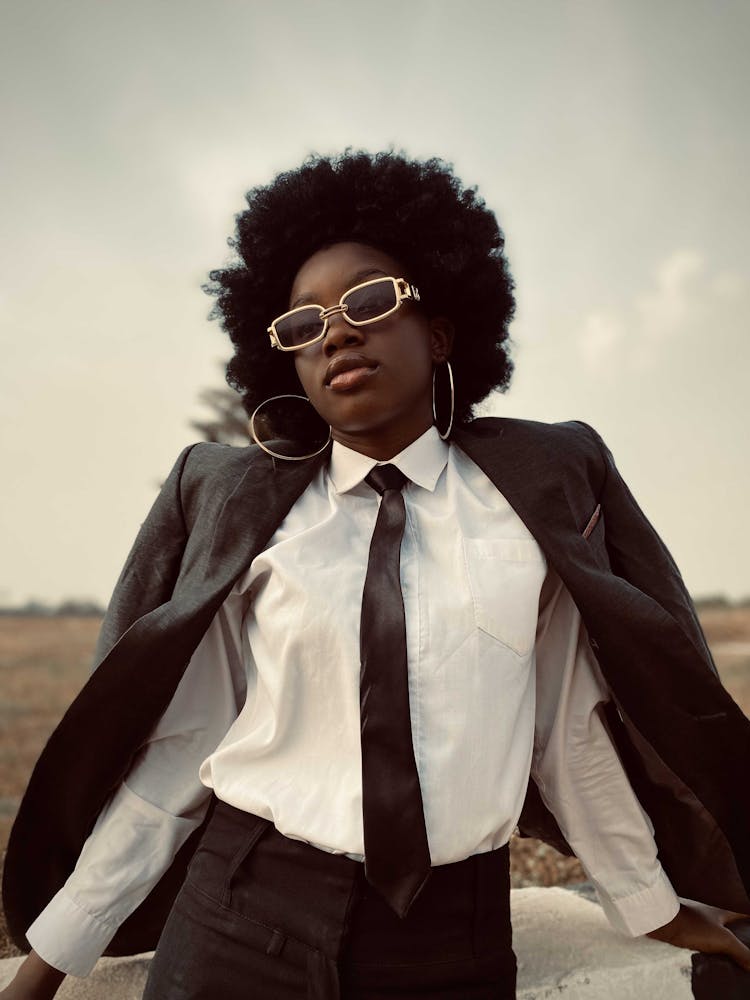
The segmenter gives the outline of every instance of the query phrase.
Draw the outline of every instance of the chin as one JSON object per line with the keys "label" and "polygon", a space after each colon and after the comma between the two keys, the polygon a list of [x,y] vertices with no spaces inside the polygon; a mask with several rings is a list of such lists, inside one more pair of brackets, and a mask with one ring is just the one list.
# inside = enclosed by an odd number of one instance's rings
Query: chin
{"label": "chin", "polygon": [[320,397],[311,400],[316,410],[331,428],[333,436],[389,436],[394,433],[409,432],[422,422],[416,415],[420,413],[427,426],[432,422],[431,395],[429,405],[425,405],[423,400],[393,401],[389,405],[382,392],[357,391],[350,394],[342,394],[334,398]]}
{"label": "chin", "polygon": [[338,431],[345,434],[358,434],[376,431],[381,428],[391,425],[397,417],[392,414],[381,411],[373,412],[372,399],[368,400],[352,397],[348,399],[335,400],[338,405],[332,406],[328,400],[328,405],[318,410],[323,419],[329,424],[334,432]]}

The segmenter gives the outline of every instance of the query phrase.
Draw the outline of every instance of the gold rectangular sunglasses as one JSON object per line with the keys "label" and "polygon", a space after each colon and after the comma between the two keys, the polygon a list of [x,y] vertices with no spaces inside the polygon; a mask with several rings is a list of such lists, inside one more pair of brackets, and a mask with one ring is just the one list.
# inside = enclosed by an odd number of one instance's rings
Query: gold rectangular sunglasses
{"label": "gold rectangular sunglasses", "polygon": [[330,316],[340,313],[346,322],[355,327],[362,326],[382,320],[396,311],[405,300],[419,301],[419,290],[402,278],[384,277],[362,283],[346,291],[341,297],[338,304],[327,308],[314,304],[298,307],[278,317],[267,330],[270,336],[271,346],[283,351],[294,351],[322,340],[327,333]]}

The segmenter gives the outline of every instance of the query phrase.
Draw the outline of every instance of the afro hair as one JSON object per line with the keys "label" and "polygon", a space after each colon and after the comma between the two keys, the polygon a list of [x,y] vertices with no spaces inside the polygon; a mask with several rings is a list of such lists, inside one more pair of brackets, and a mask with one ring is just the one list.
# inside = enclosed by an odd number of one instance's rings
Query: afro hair
{"label": "afro hair", "polygon": [[464,188],[450,166],[437,158],[419,162],[393,152],[370,153],[350,150],[333,157],[311,156],[299,168],[279,174],[269,185],[254,188],[245,196],[249,207],[236,217],[236,235],[229,241],[238,258],[226,267],[212,271],[205,290],[217,298],[210,317],[220,319],[236,351],[227,368],[227,382],[241,394],[248,415],[269,396],[302,391],[290,356],[271,348],[266,331],[272,320],[287,310],[291,285],[300,266],[318,249],[339,241],[363,242],[391,255],[406,268],[405,277],[419,288],[423,307],[433,316],[446,316],[456,328],[451,357],[455,381],[455,420],[460,423],[471,419],[472,407],[494,389],[506,390],[513,368],[508,352],[508,327],[514,312],[513,282],[504,253],[504,237],[494,216],[473,188]]}

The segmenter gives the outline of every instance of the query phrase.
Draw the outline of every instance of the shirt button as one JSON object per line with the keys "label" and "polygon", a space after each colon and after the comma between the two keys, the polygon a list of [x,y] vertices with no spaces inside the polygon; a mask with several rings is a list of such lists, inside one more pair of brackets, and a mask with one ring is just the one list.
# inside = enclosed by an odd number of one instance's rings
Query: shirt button
{"label": "shirt button", "polygon": [[595,638],[591,637],[589,637],[589,644],[591,648],[595,651],[599,649],[599,645]]}

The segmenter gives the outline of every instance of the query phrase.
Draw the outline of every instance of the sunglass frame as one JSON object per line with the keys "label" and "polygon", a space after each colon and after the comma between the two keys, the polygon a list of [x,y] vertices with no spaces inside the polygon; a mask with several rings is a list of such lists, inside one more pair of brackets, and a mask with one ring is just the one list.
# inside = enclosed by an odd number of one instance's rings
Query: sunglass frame
{"label": "sunglass frame", "polygon": [[[356,328],[383,320],[398,310],[405,300],[420,301],[419,290],[403,278],[387,276],[361,283],[345,291],[336,305],[326,308],[314,303],[303,305],[287,312],[276,318],[267,329],[272,347],[284,352],[290,352],[311,346],[324,338],[328,330],[330,317],[340,313],[346,322]],[[360,321],[353,320],[347,315],[349,306],[343,301],[354,292],[372,285],[381,283],[386,281],[392,281],[396,297],[395,305],[386,312],[375,317]],[[319,318],[323,323],[322,331],[314,338],[302,344],[291,346],[282,345],[276,330],[277,324],[293,315],[309,309],[316,309],[320,311]]]}

